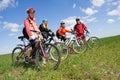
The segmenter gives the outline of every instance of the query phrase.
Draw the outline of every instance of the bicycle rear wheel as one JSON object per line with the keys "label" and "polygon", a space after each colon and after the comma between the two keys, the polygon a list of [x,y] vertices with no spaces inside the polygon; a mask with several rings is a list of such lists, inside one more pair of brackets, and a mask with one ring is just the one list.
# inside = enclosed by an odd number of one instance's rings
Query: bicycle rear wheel
{"label": "bicycle rear wheel", "polygon": [[96,37],[91,37],[87,40],[88,46],[90,49],[98,49],[100,46],[100,39]]}
{"label": "bicycle rear wheel", "polygon": [[12,65],[14,66],[18,66],[24,62],[24,56],[22,47],[17,47],[13,49],[12,54]]}
{"label": "bicycle rear wheel", "polygon": [[[36,53],[36,59],[41,68],[47,70],[54,69],[55,71],[58,67],[60,63],[60,53],[56,46],[52,44],[48,43],[45,43],[43,46],[43,48],[45,52],[47,55],[47,57],[45,57],[46,61],[46,64],[43,63],[43,56],[44,58],[43,54],[40,53],[42,52],[39,47],[37,50]],[[51,55],[51,54],[55,56],[53,57],[58,61],[54,61]]]}
{"label": "bicycle rear wheel", "polygon": [[[58,49],[59,49],[61,56],[61,61],[65,61],[63,60],[67,59],[68,55],[69,55],[69,51],[67,46],[63,43],[59,42],[56,42],[55,44]],[[54,57],[52,53],[51,55],[52,59],[56,61],[57,61]]]}
{"label": "bicycle rear wheel", "polygon": [[[80,54],[81,53],[85,53],[86,52],[88,47],[86,43],[85,45],[81,39],[76,39],[78,40],[73,42],[73,46],[72,46],[75,53]],[[78,43],[78,41],[79,41],[79,42]]]}

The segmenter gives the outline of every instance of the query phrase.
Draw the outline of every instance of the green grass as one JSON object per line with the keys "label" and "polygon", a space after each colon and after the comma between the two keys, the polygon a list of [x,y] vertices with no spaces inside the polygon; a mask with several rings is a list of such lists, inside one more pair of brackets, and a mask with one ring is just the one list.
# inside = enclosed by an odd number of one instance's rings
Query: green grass
{"label": "green grass", "polygon": [[74,54],[74,52],[71,52],[67,60],[66,60],[62,62],[57,70],[46,71],[40,70],[41,71],[36,70],[33,68],[29,66],[25,67],[21,66],[14,68],[11,63],[11,54],[5,55],[1,55],[0,58],[0,80],[120,80],[120,36],[113,36],[115,37],[103,38],[101,40],[101,47],[97,50],[89,50],[84,54]]}

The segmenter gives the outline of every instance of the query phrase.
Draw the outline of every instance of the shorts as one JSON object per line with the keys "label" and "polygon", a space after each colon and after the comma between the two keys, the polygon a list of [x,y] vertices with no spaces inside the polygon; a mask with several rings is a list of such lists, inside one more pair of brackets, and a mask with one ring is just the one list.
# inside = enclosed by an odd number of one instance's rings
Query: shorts
{"label": "shorts", "polygon": [[65,42],[66,40],[66,38],[62,36],[59,36],[59,38],[60,40]]}
{"label": "shorts", "polygon": [[84,33],[80,33],[75,36],[78,38],[86,39],[85,38],[85,37]]}

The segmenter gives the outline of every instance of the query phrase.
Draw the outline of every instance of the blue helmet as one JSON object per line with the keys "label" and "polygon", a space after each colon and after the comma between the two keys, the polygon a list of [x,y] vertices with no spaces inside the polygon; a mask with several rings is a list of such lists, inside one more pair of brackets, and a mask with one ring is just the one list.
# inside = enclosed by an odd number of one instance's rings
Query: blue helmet
{"label": "blue helmet", "polygon": [[42,22],[49,22],[47,21],[49,20],[46,19],[42,20]]}

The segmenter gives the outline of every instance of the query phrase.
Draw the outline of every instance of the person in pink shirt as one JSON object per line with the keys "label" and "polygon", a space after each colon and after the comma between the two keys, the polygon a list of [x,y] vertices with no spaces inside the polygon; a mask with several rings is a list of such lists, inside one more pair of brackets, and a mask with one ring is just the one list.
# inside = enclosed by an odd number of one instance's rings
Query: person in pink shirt
{"label": "person in pink shirt", "polygon": [[[24,24],[25,30],[28,36],[28,40],[29,40],[31,44],[32,42],[32,49],[30,57],[31,55],[32,57],[33,58],[36,65],[37,66],[39,66],[36,61],[35,56],[35,50],[36,52],[35,44],[37,41],[38,35],[30,30],[33,30],[40,31],[35,21],[34,15],[35,11],[34,8],[31,8],[27,9],[27,11],[28,17],[24,20]],[[28,56],[26,56],[25,59],[26,62],[28,62]],[[45,59],[43,57],[43,63],[45,63]]]}
{"label": "person in pink shirt", "polygon": [[76,25],[74,27],[74,31],[76,31],[76,37],[79,38],[81,37],[83,41],[84,44],[86,44],[86,39],[84,33],[85,31],[89,33],[89,31],[88,31],[86,26],[81,22],[79,18],[76,18]]}

